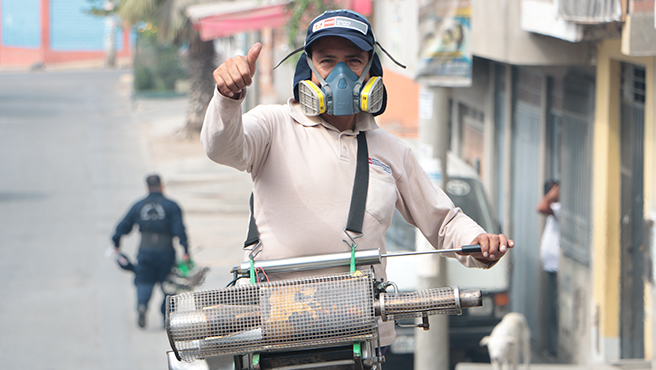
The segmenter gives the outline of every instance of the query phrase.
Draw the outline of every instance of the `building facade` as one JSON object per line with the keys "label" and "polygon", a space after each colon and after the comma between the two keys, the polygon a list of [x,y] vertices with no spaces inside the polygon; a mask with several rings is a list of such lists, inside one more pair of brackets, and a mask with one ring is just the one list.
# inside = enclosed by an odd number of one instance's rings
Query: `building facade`
{"label": "building facade", "polygon": [[[655,356],[656,288],[652,261],[656,257],[653,222],[656,218],[656,115],[654,111],[656,78],[656,35],[653,0],[383,0],[372,2],[371,20],[379,42],[408,68],[403,71],[382,57],[391,104],[384,115],[377,118],[380,126],[406,138],[418,137],[423,90],[434,88],[447,89],[449,108],[437,113],[449,116],[449,149],[478,169],[503,229],[517,244],[511,252],[510,309],[528,317],[534,350],[554,362],[588,365],[617,363],[626,360],[651,361]],[[427,85],[417,78],[422,67],[422,44],[441,41],[434,35],[445,30],[420,23],[420,19],[431,19],[431,11],[448,3],[465,10],[458,15],[466,19],[463,38],[449,36],[460,47],[466,44],[471,71],[461,82]],[[548,281],[539,259],[540,238],[545,219],[535,210],[547,179],[559,179],[561,186],[561,253],[557,276],[558,296],[554,303],[546,294]],[[292,66],[287,66],[261,78],[289,96]],[[261,36],[274,44],[261,61],[278,60],[290,50],[273,31],[264,29]],[[556,324],[549,314],[550,306],[558,312]],[[547,329],[555,324],[559,329],[554,334]]]}
{"label": "building facade", "polygon": [[[450,2],[471,7],[469,48],[472,55],[471,86],[450,88],[450,126],[450,149],[479,169],[505,233],[514,239],[517,246],[512,252],[511,308],[527,316],[536,350],[557,362],[578,364],[615,363],[627,359],[650,360],[654,358],[654,329],[653,221],[656,217],[656,126],[654,108],[656,33],[654,25],[654,1],[536,0],[475,0]],[[378,38],[390,52],[409,66],[402,77],[415,82],[421,38],[418,16],[431,1],[387,0],[374,3],[373,19]],[[539,260],[539,243],[544,220],[536,211],[546,179],[559,179],[561,186],[561,252],[558,276],[558,333],[548,333],[549,320],[545,292],[546,277]],[[394,90],[393,81],[386,80],[387,90]],[[385,67],[398,71],[385,61]]]}
{"label": "building facade", "polygon": [[[116,58],[130,61],[132,54],[132,40],[129,29],[122,29],[116,19],[97,17],[85,13],[84,11],[91,8],[91,3],[85,0],[0,0],[0,66],[25,67],[85,61],[103,61],[107,57],[110,39],[114,38],[114,50]],[[110,33],[114,33],[114,37],[110,38]]]}

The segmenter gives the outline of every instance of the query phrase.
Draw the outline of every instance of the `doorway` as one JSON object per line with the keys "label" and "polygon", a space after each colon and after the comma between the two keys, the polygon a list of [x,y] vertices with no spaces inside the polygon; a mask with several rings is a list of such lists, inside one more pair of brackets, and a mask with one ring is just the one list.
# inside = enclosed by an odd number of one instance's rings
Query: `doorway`
{"label": "doorway", "polygon": [[643,243],[644,187],[644,128],[645,94],[645,67],[624,63],[622,67],[620,123],[621,156],[620,233],[621,261],[621,288],[620,325],[621,359],[644,358],[644,283],[643,276],[646,253]]}

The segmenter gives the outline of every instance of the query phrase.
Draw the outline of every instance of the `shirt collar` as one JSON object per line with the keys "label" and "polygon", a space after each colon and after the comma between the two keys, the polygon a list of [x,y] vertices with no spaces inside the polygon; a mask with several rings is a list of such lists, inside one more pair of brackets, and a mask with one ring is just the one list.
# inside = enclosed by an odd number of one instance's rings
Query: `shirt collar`
{"label": "shirt collar", "polygon": [[[301,125],[308,127],[322,125],[329,129],[336,130],[334,127],[318,116],[306,116],[302,111],[299,103],[292,98],[290,98],[287,104],[290,109],[292,118]],[[354,134],[360,131],[371,131],[379,128],[372,114],[367,112],[361,112],[356,114],[356,120]]]}

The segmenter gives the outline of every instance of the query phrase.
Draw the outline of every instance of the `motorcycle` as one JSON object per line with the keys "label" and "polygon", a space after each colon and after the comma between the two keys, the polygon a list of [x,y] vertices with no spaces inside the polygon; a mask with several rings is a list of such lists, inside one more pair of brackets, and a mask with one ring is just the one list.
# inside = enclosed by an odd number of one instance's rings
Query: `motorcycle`
{"label": "motorcycle", "polygon": [[[162,289],[168,294],[179,294],[185,292],[189,292],[194,290],[201,286],[210,270],[208,266],[197,266],[191,259],[188,262],[180,261],[174,266],[164,282],[162,282]],[[117,263],[121,269],[135,274],[136,266],[125,253],[119,252],[116,256]]]}

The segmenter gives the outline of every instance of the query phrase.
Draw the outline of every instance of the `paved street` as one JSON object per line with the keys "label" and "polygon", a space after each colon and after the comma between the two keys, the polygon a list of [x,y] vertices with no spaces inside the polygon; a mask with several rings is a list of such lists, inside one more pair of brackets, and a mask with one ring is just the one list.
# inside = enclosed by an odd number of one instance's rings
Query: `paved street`
{"label": "paved street", "polygon": [[[186,102],[182,99],[130,101],[130,71],[97,71],[20,72],[0,73],[0,229],[0,273],[3,283],[0,287],[0,368],[29,369],[166,369],[165,352],[169,347],[158,309],[161,294],[154,295],[145,331],[136,327],[135,294],[130,275],[120,269],[106,253],[111,247],[109,239],[117,222],[132,202],[145,194],[144,176],[152,172],[160,172],[165,182],[165,192],[180,203],[184,211],[194,259],[213,268],[203,288],[223,287],[229,279],[228,269],[242,260],[240,249],[247,223],[250,182],[248,175],[213,164],[203,156],[197,138],[184,139],[175,132],[182,126]],[[138,236],[135,231],[124,243],[126,253],[134,257]]]}

